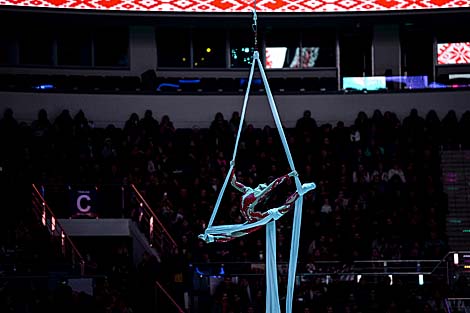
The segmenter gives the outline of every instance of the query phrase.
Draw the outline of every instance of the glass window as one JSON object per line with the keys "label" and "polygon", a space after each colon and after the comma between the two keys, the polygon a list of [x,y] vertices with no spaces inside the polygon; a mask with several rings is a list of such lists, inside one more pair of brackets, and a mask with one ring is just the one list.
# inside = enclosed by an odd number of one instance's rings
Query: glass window
{"label": "glass window", "polygon": [[13,35],[5,31],[4,32],[0,32],[0,64],[3,65],[15,65],[16,61],[16,52],[17,54],[15,35]]}
{"label": "glass window", "polygon": [[333,31],[316,29],[307,32],[303,32],[302,40],[301,59],[302,61],[299,67],[304,68],[327,67],[336,67],[336,33]]}
{"label": "glass window", "polygon": [[53,65],[53,30],[45,27],[35,26],[21,31],[19,41],[19,60],[20,64],[29,65]]}
{"label": "glass window", "polygon": [[193,31],[192,37],[193,49],[193,68],[226,68],[226,33],[224,30],[206,29],[198,29]]}
{"label": "glass window", "polygon": [[268,30],[266,33],[265,66],[267,69],[284,68],[300,68],[301,61],[300,36],[300,31],[296,30]]}
{"label": "glass window", "polygon": [[57,46],[57,58],[58,56],[57,65],[87,66],[91,66],[92,46],[91,31],[81,28],[73,28],[75,27],[66,29],[60,31],[58,35]]}
{"label": "glass window", "polygon": [[231,31],[229,35],[230,45],[230,68],[246,68],[250,67],[252,63],[252,59],[254,51],[254,40],[253,33],[251,29],[245,30],[235,30]]}
{"label": "glass window", "polygon": [[433,69],[433,37],[431,32],[423,26],[422,30],[418,27],[408,26],[403,26],[400,35],[400,42],[402,53],[401,59],[403,69],[406,73],[406,75],[428,75],[428,77],[432,77]]}
{"label": "glass window", "polygon": [[357,30],[353,32],[343,32],[340,41],[340,65],[342,76],[349,76],[353,77],[366,76],[371,76],[372,68],[371,43],[372,36],[370,32]]}
{"label": "glass window", "polygon": [[94,47],[94,54],[95,66],[125,67],[129,66],[129,33],[127,28],[116,28],[104,28],[95,30],[94,33],[93,43]]}
{"label": "glass window", "polygon": [[156,37],[157,53],[158,67],[169,67],[190,68],[190,32],[186,29],[167,29],[164,28],[156,30]]}

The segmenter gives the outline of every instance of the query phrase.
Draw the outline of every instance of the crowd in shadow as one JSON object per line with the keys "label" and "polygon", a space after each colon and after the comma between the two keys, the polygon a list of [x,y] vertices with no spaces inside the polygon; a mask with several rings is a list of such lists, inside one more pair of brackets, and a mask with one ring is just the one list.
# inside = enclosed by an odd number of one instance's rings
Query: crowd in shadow
{"label": "crowd in shadow", "polygon": [[[305,195],[300,239],[299,262],[301,271],[315,271],[315,262],[336,260],[349,266],[360,260],[441,259],[448,250],[446,232],[447,199],[441,183],[440,149],[464,149],[470,146],[470,110],[459,116],[452,110],[440,118],[433,109],[423,115],[413,108],[402,121],[391,111],[359,112],[354,122],[348,125],[343,122],[317,124],[310,111],[305,111],[295,126],[284,129],[300,181],[317,183],[317,189]],[[72,184],[121,185],[135,184],[179,245],[158,265],[163,280],[183,304],[182,293],[194,290],[193,270],[195,265],[213,262],[250,264],[264,261],[264,229],[227,243],[207,244],[197,238],[204,232],[229,169],[240,118],[237,111],[227,119],[219,111],[208,128],[177,129],[167,114],[158,119],[151,110],[132,114],[123,125],[110,125],[104,128],[95,127],[82,110],[73,115],[67,109],[52,120],[46,110],[40,110],[32,123],[18,122],[9,108],[0,121],[2,185],[21,186],[24,195],[28,195],[31,182],[52,186]],[[296,309],[300,312],[418,312],[441,312],[443,291],[437,282],[428,297],[416,295],[409,301],[411,294],[401,295],[399,280],[391,286],[385,282],[369,285],[366,278],[360,287],[346,288],[317,279],[304,284],[297,291]],[[235,163],[237,179],[244,184],[254,187],[260,183],[267,183],[291,171],[276,128],[266,125],[260,129],[244,121]],[[225,279],[212,291],[199,288],[200,312],[263,312],[264,290],[262,278],[237,280]],[[223,196],[214,225],[241,223],[245,222],[240,213],[240,192],[228,186]],[[277,262],[287,262],[289,257],[292,214],[288,214],[277,222]],[[292,180],[278,187],[268,201],[260,205],[259,210],[266,210],[283,202],[296,189]],[[10,201],[11,208],[6,214],[16,221],[22,221],[28,207],[27,198],[21,198],[19,209],[13,208],[15,201]],[[117,212],[116,216],[129,217],[133,209],[129,207]],[[13,224],[3,230],[11,239],[17,224]],[[129,309],[126,305],[112,312],[124,312]],[[285,289],[285,281],[281,280],[280,290]],[[415,299],[432,299],[436,302],[419,301]],[[250,266],[247,274],[254,272]]]}

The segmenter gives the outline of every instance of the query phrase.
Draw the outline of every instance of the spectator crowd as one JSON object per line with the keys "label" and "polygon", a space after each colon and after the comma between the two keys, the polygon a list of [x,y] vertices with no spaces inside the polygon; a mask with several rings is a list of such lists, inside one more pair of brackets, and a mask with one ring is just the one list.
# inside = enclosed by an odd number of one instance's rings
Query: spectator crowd
{"label": "spectator crowd", "polygon": [[[441,119],[433,109],[421,116],[422,112],[412,109],[409,115],[401,120],[392,111],[359,112],[354,122],[349,125],[341,122],[318,124],[308,109],[298,120],[295,127],[284,129],[301,182],[316,182],[316,191],[305,194],[302,221],[299,255],[300,270],[308,271],[309,265],[319,261],[338,261],[349,265],[358,260],[396,260],[441,259],[448,251],[446,232],[447,198],[442,186],[439,151],[443,148],[470,148],[470,111],[464,112],[460,118],[451,110]],[[259,230],[247,236],[225,243],[206,244],[197,238],[204,231],[212,212],[223,181],[228,173],[236,135],[241,122],[237,111],[228,120],[219,111],[208,128],[176,129],[168,114],[157,119],[151,110],[133,114],[122,124],[97,129],[82,110],[73,115],[67,109],[52,120],[46,110],[39,110],[37,119],[29,124],[15,119],[13,110],[7,108],[0,122],[0,155],[2,183],[22,187],[28,195],[31,182],[52,186],[72,184],[121,185],[135,184],[178,244],[156,270],[145,265],[123,271],[128,274],[146,270],[163,278],[177,295],[194,288],[191,266],[213,262],[263,263],[264,257],[264,229]],[[296,310],[303,312],[443,312],[443,296],[447,291],[438,283],[424,294],[403,294],[399,280],[391,286],[384,280],[370,288],[366,278],[358,287],[346,287],[319,279],[310,281],[297,290]],[[237,179],[244,184],[253,187],[289,173],[290,169],[276,128],[267,125],[261,128],[243,121],[239,148],[235,162]],[[243,277],[235,282],[225,277],[208,299],[201,291],[201,312],[263,312],[264,287],[262,282]],[[223,197],[214,225],[245,222],[240,213],[240,192],[228,186]],[[278,221],[277,250],[279,263],[289,260],[292,214],[288,214]],[[296,189],[292,180],[278,187],[272,197],[257,209],[266,210],[283,202]],[[4,230],[14,242],[15,226],[22,225],[29,204],[24,201],[22,210],[10,209],[9,215],[20,222]],[[129,312],[128,303],[116,301],[112,312]],[[133,209],[129,207],[114,214],[123,217],[130,217]],[[280,289],[282,294],[285,283],[281,280]]]}

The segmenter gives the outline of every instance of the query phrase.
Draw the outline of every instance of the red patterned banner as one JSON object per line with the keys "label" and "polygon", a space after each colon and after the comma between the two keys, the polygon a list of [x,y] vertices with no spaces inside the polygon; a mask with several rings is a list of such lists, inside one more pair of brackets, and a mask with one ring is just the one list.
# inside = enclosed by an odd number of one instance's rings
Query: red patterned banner
{"label": "red patterned banner", "polygon": [[459,43],[450,43],[438,44],[438,64],[470,64],[470,42],[461,42]]}
{"label": "red patterned banner", "polygon": [[[13,6],[55,8],[80,9],[105,10],[134,11],[173,12],[225,12],[229,13],[240,12],[249,12],[253,4],[253,1],[241,0],[0,0],[0,6]],[[433,9],[458,8],[466,8],[470,7],[470,0],[257,0],[257,12],[264,12],[280,13],[285,12],[298,13],[319,12],[346,12],[404,10]]]}

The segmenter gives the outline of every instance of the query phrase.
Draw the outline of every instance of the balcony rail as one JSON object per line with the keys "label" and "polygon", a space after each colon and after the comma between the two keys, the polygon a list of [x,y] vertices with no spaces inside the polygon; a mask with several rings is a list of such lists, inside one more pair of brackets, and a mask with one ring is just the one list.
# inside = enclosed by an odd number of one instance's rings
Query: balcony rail
{"label": "balcony rail", "polygon": [[73,270],[79,269],[80,275],[84,276],[85,266],[85,262],[82,256],[68,235],[51,209],[35,184],[32,184],[32,209],[38,220],[48,231],[57,247],[60,251],[60,255],[66,260],[70,261]]}
{"label": "balcony rail", "polygon": [[[448,251],[441,259],[389,260],[359,260],[347,263],[338,260],[307,262],[299,262],[297,268],[298,283],[309,279],[322,278],[344,280],[359,280],[363,277],[371,277],[378,278],[387,276],[392,279],[395,275],[403,278],[407,277],[423,285],[426,276],[440,276],[449,284],[453,284],[453,279],[455,271],[462,272],[470,261],[470,252],[466,251]],[[228,276],[232,277],[241,276],[245,277],[256,276],[264,276],[265,272],[265,263],[261,261],[257,262],[222,262],[192,263],[190,266],[194,277],[217,277]],[[278,262],[278,271],[280,275],[286,276],[288,272],[288,262]]]}
{"label": "balcony rail", "polygon": [[445,301],[445,305],[446,313],[466,313],[470,312],[470,298],[446,298]]}
{"label": "balcony rail", "polygon": [[138,202],[138,207],[136,211],[135,209],[133,219],[137,221],[139,226],[148,239],[151,246],[157,249],[160,254],[169,254],[170,251],[177,248],[177,244],[166,228],[157,216],[154,210],[148,203],[142,194],[133,183],[130,186],[135,195],[136,199]]}

